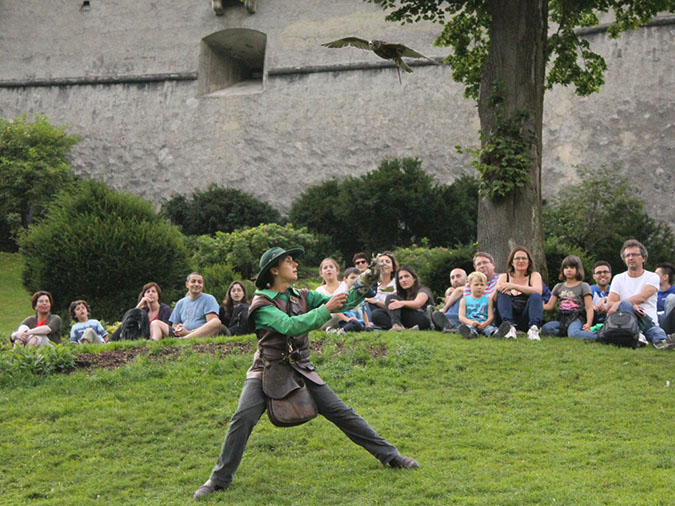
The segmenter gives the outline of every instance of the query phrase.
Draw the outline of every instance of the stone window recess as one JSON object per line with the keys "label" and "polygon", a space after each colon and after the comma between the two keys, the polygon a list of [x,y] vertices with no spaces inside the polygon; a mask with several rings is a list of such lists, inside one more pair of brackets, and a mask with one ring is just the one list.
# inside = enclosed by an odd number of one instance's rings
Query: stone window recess
{"label": "stone window recess", "polygon": [[225,8],[243,5],[250,14],[254,14],[256,9],[255,4],[255,0],[211,0],[213,9],[216,15],[220,16],[224,15]]}
{"label": "stone window recess", "polygon": [[198,74],[198,95],[203,96],[219,96],[255,93],[262,93],[266,42],[266,34],[255,30],[239,28],[219,31],[205,37],[201,40]]}

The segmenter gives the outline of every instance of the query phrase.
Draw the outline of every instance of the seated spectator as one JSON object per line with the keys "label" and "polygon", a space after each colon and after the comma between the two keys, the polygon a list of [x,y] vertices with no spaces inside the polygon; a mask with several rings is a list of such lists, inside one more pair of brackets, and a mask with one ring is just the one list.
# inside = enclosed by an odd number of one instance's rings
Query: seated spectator
{"label": "seated spectator", "polygon": [[386,309],[380,308],[374,310],[372,315],[373,323],[379,328],[395,330],[403,330],[407,328],[418,330],[425,330],[430,328],[430,323],[425,310],[427,306],[434,306],[433,297],[429,289],[421,285],[418,276],[412,268],[404,265],[399,268],[395,276],[396,293],[387,295],[385,302]]}
{"label": "seated spectator", "polygon": [[672,310],[675,308],[675,286],[673,286],[673,277],[675,274],[675,265],[668,263],[658,263],[655,272],[659,276],[660,280],[659,290],[657,294],[657,313],[659,324],[664,330],[668,334],[675,332],[675,311]]}
{"label": "seated spectator", "polygon": [[[480,251],[474,255],[473,264],[476,271],[481,272],[486,276],[487,282],[485,294],[495,301],[495,321],[498,321],[498,315],[496,311],[496,286],[499,275],[495,271],[495,265],[494,258],[489,253]],[[458,313],[438,311],[432,314],[432,329],[441,330],[445,332],[451,331],[460,325]],[[463,297],[471,294],[470,286],[466,284],[463,290]],[[446,305],[451,302],[450,306],[460,299],[451,299],[450,301],[446,301]]]}
{"label": "seated spectator", "polygon": [[628,270],[614,277],[609,290],[607,316],[617,311],[634,313],[637,318],[642,333],[649,342],[653,344],[655,348],[662,350],[675,349],[675,339],[673,335],[667,336],[663,329],[658,325],[657,308],[657,295],[660,285],[659,277],[656,273],[645,270],[643,266],[648,257],[648,253],[646,249],[639,241],[631,239],[624,242],[620,253],[622,260],[626,263]]}
{"label": "seated spectator", "polygon": [[527,248],[520,246],[516,246],[509,255],[507,273],[500,275],[497,282],[497,307],[502,320],[511,323],[511,328],[505,338],[516,338],[516,330],[526,331],[530,340],[540,340],[539,329],[543,322],[542,280],[541,275],[535,271],[534,261],[531,254]]}
{"label": "seated spectator", "polygon": [[485,294],[485,290],[487,283],[487,276],[481,272],[475,271],[468,276],[468,282],[471,292],[469,295],[463,296],[460,302],[459,315],[459,319],[461,323],[458,330],[461,335],[468,339],[476,338],[481,334],[488,337],[505,337],[511,327],[508,322],[503,322],[499,329],[492,325],[494,318],[494,299]]}
{"label": "seated spectator", "polygon": [[358,252],[353,257],[353,261],[354,267],[356,267],[361,273],[365,271],[368,267],[370,262],[370,258],[368,256],[365,252]]}
{"label": "seated spectator", "polygon": [[50,341],[57,344],[61,342],[61,329],[62,323],[59,316],[51,314],[51,310],[53,303],[53,299],[50,293],[46,291],[37,291],[31,298],[32,307],[36,312],[34,316],[29,316],[23,320],[17,330],[11,334],[10,338],[15,347],[20,346],[31,346],[35,347],[45,345],[50,345]]}
{"label": "seated spectator", "polygon": [[388,295],[395,293],[396,287],[396,283],[394,278],[394,274],[398,269],[398,264],[392,253],[388,252],[384,252],[377,256],[377,260],[380,271],[380,278],[375,297],[364,299],[367,303],[371,315],[374,310],[379,309],[386,309],[385,302]]}
{"label": "seated spectator", "polygon": [[150,326],[151,339],[158,340],[166,336],[182,338],[205,337],[218,335],[221,331],[222,325],[218,317],[219,305],[212,295],[203,293],[204,281],[200,273],[194,272],[187,276],[186,285],[188,292],[187,296],[178,301],[169,319],[171,326],[159,320],[153,321]]}
{"label": "seated spectator", "polygon": [[[338,326],[336,330],[339,335],[348,332],[373,331],[367,314],[365,311],[365,302],[363,302],[351,310],[341,313],[336,313],[339,319]],[[346,286],[347,291],[353,287],[356,280],[360,273],[359,268],[354,267],[345,269],[343,280]]]}
{"label": "seated spectator", "polygon": [[69,342],[79,344],[90,343],[105,344],[108,340],[108,334],[98,320],[90,319],[91,313],[90,308],[87,302],[83,300],[77,300],[70,303],[69,311],[72,319],[76,322],[71,328]]}
{"label": "seated spectator", "polygon": [[594,311],[590,285],[582,281],[584,277],[584,271],[582,263],[579,257],[570,255],[563,260],[558,278],[565,281],[555,285],[549,302],[544,305],[544,310],[553,310],[558,300],[560,301],[557,320],[546,323],[541,330],[542,335],[565,336],[582,339],[596,339],[597,335],[590,331],[593,324]]}
{"label": "seated spectator", "polygon": [[[346,292],[347,290],[345,284],[339,280],[339,267],[336,260],[332,258],[326,258],[321,262],[319,272],[322,279],[322,283],[315,291],[323,295],[331,296],[338,293]],[[336,329],[339,321],[337,314],[333,314],[330,320],[321,326],[321,330]]]}
{"label": "seated spectator", "polygon": [[452,315],[458,315],[460,302],[464,295],[465,285],[468,287],[466,270],[459,268],[454,268],[450,273],[450,280],[452,291],[449,298],[445,301],[445,305],[440,311],[445,314],[448,319],[452,321]]}
{"label": "seated spectator", "polygon": [[347,291],[344,283],[340,281],[338,277],[340,270],[337,261],[332,258],[325,258],[321,263],[319,272],[322,279],[321,285],[315,290],[323,295],[331,296],[337,293],[341,293]]}
{"label": "seated spectator", "polygon": [[[158,284],[154,282],[150,282],[144,285],[138,297],[137,306],[127,311],[124,315],[121,323],[111,336],[110,341],[113,341],[142,338],[146,339],[150,337],[150,324],[156,320],[162,321],[168,325],[170,316],[172,311],[170,306],[161,302],[161,297],[162,291]],[[129,327],[138,325],[138,322],[143,322],[139,330],[135,328],[133,330]]]}
{"label": "seated spectator", "polygon": [[245,287],[241,281],[234,281],[229,285],[226,297],[220,308],[219,314],[219,318],[222,324],[230,335],[243,335],[251,333],[248,328],[248,313],[250,302],[247,296]]}
{"label": "seated spectator", "polygon": [[600,323],[604,322],[607,310],[607,298],[609,294],[611,280],[612,276],[611,267],[609,263],[605,261],[597,261],[593,267],[593,277],[596,282],[595,285],[590,286],[591,290],[594,310],[594,323]]}

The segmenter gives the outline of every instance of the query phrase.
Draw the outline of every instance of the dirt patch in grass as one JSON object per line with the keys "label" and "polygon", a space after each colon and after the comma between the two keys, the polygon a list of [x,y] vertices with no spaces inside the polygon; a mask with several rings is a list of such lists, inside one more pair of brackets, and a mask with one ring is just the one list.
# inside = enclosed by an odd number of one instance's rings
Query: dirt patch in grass
{"label": "dirt patch in grass", "polygon": [[[155,360],[163,362],[169,360],[173,360],[183,354],[186,349],[199,353],[205,353],[216,356],[222,356],[234,353],[252,353],[256,347],[253,342],[245,343],[210,343],[196,344],[189,348],[177,347],[160,348],[149,354],[147,347],[142,347],[130,349],[105,351],[100,353],[83,353],[75,355],[75,363],[76,369],[84,369],[89,370],[98,368],[109,369],[114,369],[135,361],[139,355],[147,355],[149,360]],[[369,353],[376,359],[387,355],[387,349],[385,343],[369,347]],[[313,354],[322,355],[326,342],[322,340],[315,340],[310,342],[310,347]],[[341,340],[337,345],[337,352],[340,356],[346,352],[345,343]]]}

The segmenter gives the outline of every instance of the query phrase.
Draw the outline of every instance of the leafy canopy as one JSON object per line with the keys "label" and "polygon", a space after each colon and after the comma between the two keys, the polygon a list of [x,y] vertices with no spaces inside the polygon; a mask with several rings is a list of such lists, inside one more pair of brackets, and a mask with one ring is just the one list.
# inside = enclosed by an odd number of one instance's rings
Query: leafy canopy
{"label": "leafy canopy", "polygon": [[637,239],[645,245],[649,254],[647,265],[652,267],[660,261],[670,261],[675,255],[675,238],[671,227],[650,217],[644,208],[644,201],[634,194],[632,182],[614,170],[604,168],[597,170],[579,169],[580,182],[565,186],[544,208],[544,227],[547,237],[556,238],[564,244],[581,248],[599,260],[605,260],[611,264],[614,273],[622,272],[626,268],[619,256],[620,247],[627,238]]}
{"label": "leafy canopy", "polygon": [[69,135],[65,130],[65,126],[53,126],[45,116],[36,116],[32,122],[22,116],[11,121],[0,117],[0,231],[3,235],[0,239],[0,249],[15,249],[14,239],[19,230],[26,227],[33,221],[43,215],[47,205],[58,192],[69,184],[73,178],[69,166],[68,154],[72,146],[81,140],[78,135]]}
{"label": "leafy canopy", "polygon": [[[607,29],[609,36],[615,38],[623,31],[637,28],[646,23],[659,12],[675,12],[675,0],[550,0],[547,5],[550,26],[554,27],[548,38],[546,57],[549,70],[546,85],[549,90],[555,84],[574,85],[576,93],[583,97],[598,91],[604,83],[603,75],[607,66],[603,58],[589,49],[589,43],[574,32],[576,28],[596,27],[600,24],[598,13],[613,12],[615,19]],[[477,99],[483,69],[488,52],[491,18],[488,0],[441,1],[437,0],[366,0],[390,11],[386,19],[404,24],[422,21],[433,21],[443,24],[443,30],[434,43],[440,47],[451,47],[453,51],[444,61],[452,67],[453,80],[465,84],[465,97]]]}

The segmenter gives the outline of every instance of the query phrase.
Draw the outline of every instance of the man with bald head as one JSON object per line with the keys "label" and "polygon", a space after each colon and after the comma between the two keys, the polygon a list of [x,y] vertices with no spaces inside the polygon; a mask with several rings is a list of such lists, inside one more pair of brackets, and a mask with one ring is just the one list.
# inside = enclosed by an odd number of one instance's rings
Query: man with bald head
{"label": "man with bald head", "polygon": [[[459,304],[463,296],[470,295],[471,293],[469,286],[466,282],[466,272],[462,269],[454,269],[451,272],[451,284],[454,289],[447,299],[444,307],[441,311],[437,311],[432,314],[432,321],[436,329],[443,330],[450,330],[459,326]],[[493,299],[496,297],[496,284],[499,274],[495,272],[495,265],[494,258],[489,253],[479,251],[474,256],[473,261],[474,269],[479,272],[483,273],[487,279],[487,284],[484,294]],[[462,285],[455,286],[455,281],[462,280]],[[453,281],[453,273],[456,275]]]}

